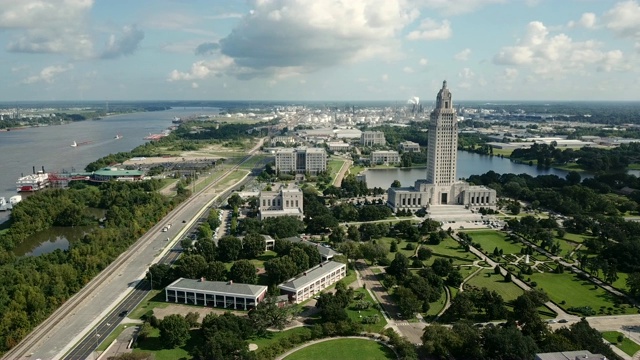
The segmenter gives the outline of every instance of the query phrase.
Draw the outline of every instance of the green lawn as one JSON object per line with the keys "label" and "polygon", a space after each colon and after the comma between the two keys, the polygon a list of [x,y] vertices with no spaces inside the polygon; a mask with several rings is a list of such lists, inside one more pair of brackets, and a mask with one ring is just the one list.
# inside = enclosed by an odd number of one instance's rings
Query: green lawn
{"label": "green lawn", "polygon": [[127,325],[123,324],[124,325],[119,325],[116,329],[104,339],[102,341],[99,346],[98,345],[97,351],[105,351],[109,346],[122,332],[125,328],[133,326],[137,326],[135,324],[131,324]]}
{"label": "green lawn", "polygon": [[495,230],[470,230],[463,232],[469,234],[472,238],[474,243],[479,243],[487,253],[491,254],[494,248],[502,249],[504,254],[520,254],[520,250],[524,247],[520,242],[515,242],[513,243],[507,239],[505,233]]}
{"label": "green lawn", "polygon": [[[614,299],[612,295],[601,288],[597,287],[588,281],[579,279],[576,275],[569,273],[558,274],[552,273],[535,273],[532,275],[525,275],[537,283],[537,288],[544,290],[554,302],[566,310],[571,307],[578,307],[589,306],[600,315],[608,315],[617,313],[626,314],[637,313],[634,308],[627,305],[616,308],[614,305]],[[561,303],[565,300],[565,304]]]}
{"label": "green lawn", "polygon": [[500,149],[494,148],[493,151],[493,153],[495,156],[502,155],[505,157],[509,157],[513,151],[513,149]]}
{"label": "green lawn", "polygon": [[450,237],[447,237],[437,245],[433,245],[427,244],[422,246],[426,247],[432,250],[434,256],[428,260],[424,262],[427,265],[432,265],[436,257],[441,257],[454,260],[452,265],[461,265],[470,264],[479,259],[474,254],[465,251],[457,241]]}
{"label": "green lawn", "polygon": [[261,269],[259,268],[264,268],[264,263],[269,260],[278,256],[277,255],[274,251],[268,250],[261,255],[256,259],[251,259],[250,261],[256,268]]}
{"label": "green lawn", "polygon": [[375,324],[362,324],[365,331],[375,333],[381,332],[387,323],[382,313],[374,305],[378,303],[370,296],[369,292],[362,288],[355,290],[354,295],[360,294],[364,294],[364,300],[370,302],[372,306],[368,309],[364,310],[356,310],[353,306],[355,305],[355,301],[350,304],[347,308],[346,311],[349,317],[357,323],[361,323],[362,319],[369,316],[378,315],[380,321]]}
{"label": "green lawn", "polygon": [[248,340],[248,343],[252,343],[257,345],[258,349],[266,346],[272,343],[279,341],[279,339],[289,336],[293,334],[311,334],[311,329],[304,327],[295,328],[283,331],[273,332],[269,331],[265,337],[258,337]]}
{"label": "green lawn", "polygon": [[285,360],[305,360],[309,359],[318,360],[355,359],[364,360],[395,359],[396,357],[392,350],[381,344],[375,341],[360,339],[336,339],[315,344],[302,349],[286,357]]}
{"label": "green lawn", "polygon": [[611,343],[617,347],[630,356],[634,357],[633,356],[636,352],[640,351],[640,345],[639,345],[625,336],[622,342],[618,344],[618,336],[623,334],[619,332],[615,331],[607,331],[602,333],[603,338]]}
{"label": "green lawn", "polygon": [[495,291],[507,302],[514,300],[525,292],[512,282],[505,282],[503,276],[494,274],[493,270],[486,269],[481,271],[468,281],[467,284],[480,288],[484,287],[490,290]]}
{"label": "green lawn", "polygon": [[443,289],[442,293],[440,297],[437,301],[429,303],[430,306],[428,311],[422,315],[428,318],[432,318],[436,316],[444,307],[446,302],[446,291]]}
{"label": "green lawn", "polygon": [[345,161],[346,160],[340,159],[330,159],[328,162],[328,167],[329,173],[333,175],[337,174],[340,170]]}
{"label": "green lawn", "polygon": [[569,256],[567,255],[573,251],[574,251],[578,244],[574,242],[561,238],[557,237],[554,237],[554,241],[558,242],[560,246],[560,252],[558,255],[564,257],[562,258]]}
{"label": "green lawn", "polygon": [[565,240],[577,243],[583,243],[585,239],[590,238],[590,236],[577,234],[566,232],[564,237],[562,238]]}
{"label": "green lawn", "polygon": [[199,329],[190,330],[191,337],[183,347],[170,349],[165,349],[159,334],[159,330],[154,328],[151,333],[150,337],[143,341],[138,343],[136,348],[132,351],[135,353],[140,352],[152,352],[156,360],[165,360],[188,359],[193,358],[188,354],[196,345],[201,344],[203,340]]}
{"label": "green lawn", "polygon": [[171,304],[165,301],[165,294],[163,290],[154,290],[149,293],[141,303],[133,310],[127,316],[132,319],[139,319],[149,311],[155,308],[165,308]]}
{"label": "green lawn", "polygon": [[[399,242],[398,245],[398,252],[403,254],[409,258],[415,255],[415,250],[406,250],[405,248],[408,242],[406,240],[390,238],[391,237],[384,237],[375,240],[377,243],[382,244],[388,249],[390,249],[391,243],[393,241]],[[393,260],[396,253],[389,252],[387,256],[388,260]],[[417,247],[418,243],[413,243],[411,244]]]}

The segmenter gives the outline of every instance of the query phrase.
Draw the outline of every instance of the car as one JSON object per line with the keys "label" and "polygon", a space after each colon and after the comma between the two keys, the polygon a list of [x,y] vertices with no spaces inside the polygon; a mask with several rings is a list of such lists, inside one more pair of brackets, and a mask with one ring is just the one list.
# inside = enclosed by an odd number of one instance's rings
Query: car
{"label": "car", "polygon": [[129,311],[125,309],[126,310],[121,311],[119,315],[120,317],[124,317],[127,316]]}
{"label": "car", "polygon": [[548,321],[549,324],[553,324],[557,323],[557,321],[553,319],[549,320]]}
{"label": "car", "polygon": [[403,317],[401,313],[397,313],[397,317],[400,319],[404,318]]}
{"label": "car", "polygon": [[186,220],[182,220],[182,223],[186,223]]}
{"label": "car", "polygon": [[568,320],[566,319],[561,319],[557,321],[560,323],[568,323]]}

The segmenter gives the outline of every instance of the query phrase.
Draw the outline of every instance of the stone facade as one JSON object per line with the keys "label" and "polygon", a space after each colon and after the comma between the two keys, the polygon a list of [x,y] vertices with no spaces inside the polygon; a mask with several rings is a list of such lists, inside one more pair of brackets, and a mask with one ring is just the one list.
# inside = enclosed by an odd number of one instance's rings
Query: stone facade
{"label": "stone facade", "polygon": [[408,152],[420,152],[420,145],[417,143],[410,141],[403,141],[405,142],[401,142],[398,146],[399,151]]}
{"label": "stone facade", "polygon": [[303,194],[301,190],[293,185],[291,183],[289,187],[282,186],[274,191],[261,191],[259,197],[259,216],[260,220],[272,217],[287,216],[294,216],[301,220],[304,218],[303,209]]}
{"label": "stone facade", "polygon": [[381,164],[390,165],[394,165],[400,163],[400,154],[396,151],[371,151],[371,165]]}
{"label": "stone facade", "polygon": [[327,156],[326,151],[322,148],[312,148],[301,147],[297,148],[285,148],[277,150],[275,154],[276,171],[283,173],[303,174],[307,172],[314,175],[327,170]]}
{"label": "stone facade", "polygon": [[377,131],[364,131],[361,135],[361,139],[360,141],[361,145],[366,146],[380,145],[384,145],[386,144],[386,140],[383,132]]}

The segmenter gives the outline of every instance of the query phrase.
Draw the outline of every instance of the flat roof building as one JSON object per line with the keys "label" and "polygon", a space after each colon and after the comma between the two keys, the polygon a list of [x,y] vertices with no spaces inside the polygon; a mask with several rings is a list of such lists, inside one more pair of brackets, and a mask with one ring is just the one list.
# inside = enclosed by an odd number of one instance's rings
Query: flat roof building
{"label": "flat roof building", "polygon": [[267,290],[267,286],[234,283],[233,281],[226,282],[216,281],[208,281],[204,278],[198,279],[192,279],[180,278],[175,281],[165,288],[165,301],[170,302],[225,308],[248,310],[254,308],[265,298]]}
{"label": "flat roof building", "polygon": [[331,285],[346,277],[346,264],[333,261],[328,261],[306,271],[294,278],[288,280],[278,286],[282,294],[288,295],[290,303],[299,303],[312,297]]}
{"label": "flat roof building", "polygon": [[361,145],[366,146],[381,145],[385,145],[386,141],[384,133],[380,131],[366,131],[362,132],[360,141]]}
{"label": "flat roof building", "polygon": [[392,165],[400,163],[400,156],[398,152],[393,150],[381,150],[377,151],[372,151],[371,154],[371,161],[370,159],[372,165],[379,164]]}
{"label": "flat roof building", "polygon": [[286,148],[277,150],[275,154],[276,171],[284,173],[301,174],[309,173],[314,175],[327,170],[327,156],[326,151],[322,148],[312,148],[301,147],[297,148]]}
{"label": "flat roof building", "polygon": [[259,197],[259,219],[263,220],[267,218],[285,216],[294,216],[301,220],[304,218],[303,207],[303,194],[301,190],[293,184],[289,184],[288,187],[280,185],[280,187],[272,191],[261,191]]}
{"label": "flat roof building", "polygon": [[420,152],[420,145],[417,143],[410,141],[403,141],[405,142],[401,142],[398,146],[399,151],[408,152]]}
{"label": "flat roof building", "polygon": [[299,237],[290,237],[282,239],[287,241],[309,245],[317,248],[322,258],[322,261],[327,261],[332,259],[335,255],[339,255],[340,253],[334,250],[327,246],[324,246],[320,244],[305,240]]}
{"label": "flat roof building", "polygon": [[535,355],[535,360],[581,360],[586,359],[603,360],[607,360],[606,356],[599,354],[593,354],[587,350],[580,350],[576,351],[555,352],[545,353],[540,353]]}

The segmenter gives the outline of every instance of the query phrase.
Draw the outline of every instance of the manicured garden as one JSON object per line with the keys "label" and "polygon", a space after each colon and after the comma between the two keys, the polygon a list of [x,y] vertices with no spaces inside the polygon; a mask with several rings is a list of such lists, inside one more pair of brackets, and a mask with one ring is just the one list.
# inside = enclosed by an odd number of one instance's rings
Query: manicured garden
{"label": "manicured garden", "polygon": [[[361,301],[368,301],[371,305],[368,309],[357,310],[355,306],[357,302],[352,302],[346,309],[348,316],[357,323],[362,323],[363,325],[364,331],[374,333],[381,332],[387,323],[378,306],[378,302],[374,300],[366,289],[361,288],[354,291],[354,296],[358,296],[358,294],[362,294],[363,297]],[[364,324],[362,319],[372,318],[377,317],[378,321],[373,324]]]}
{"label": "manicured garden", "polygon": [[311,359],[318,360],[353,359],[372,360],[395,359],[396,357],[392,350],[386,346],[376,341],[361,339],[335,339],[314,344],[299,350],[285,358],[287,360],[304,360]]}
{"label": "manicured garden", "polygon": [[485,252],[490,253],[496,248],[503,250],[503,254],[519,254],[524,245],[518,241],[513,242],[507,239],[507,237],[503,232],[495,230],[471,230],[463,232],[472,237],[474,243],[479,243]]}
{"label": "manicured garden", "polygon": [[589,316],[586,314],[581,314],[570,308],[576,309],[588,307],[593,311],[592,315],[632,314],[637,312],[634,308],[627,304],[616,305],[616,298],[610,293],[586,280],[579,279],[577,275],[570,273],[554,274],[556,273],[539,273],[535,272],[531,275],[524,275],[525,279],[531,278],[530,285],[535,281],[537,289],[542,289],[549,295],[550,299],[567,311],[582,315]]}
{"label": "manicured garden", "polygon": [[198,344],[203,342],[202,336],[199,329],[194,329],[190,331],[190,338],[184,346],[168,349],[162,341],[160,337],[160,330],[156,328],[153,328],[148,338],[143,341],[138,343],[136,348],[132,349],[134,353],[145,352],[152,352],[154,356],[155,360],[172,360],[185,358],[186,359],[191,359],[190,351],[195,348]]}
{"label": "manicured garden", "polygon": [[[612,344],[620,349],[628,355],[633,357],[636,352],[640,351],[640,345],[626,337],[622,333],[615,331],[607,331],[602,333],[603,338]],[[622,341],[618,341],[621,337]]]}
{"label": "manicured garden", "polygon": [[473,254],[464,250],[464,249],[457,241],[450,237],[447,237],[437,245],[432,245],[428,244],[423,246],[433,250],[433,256],[429,260],[425,261],[425,265],[432,265],[435,260],[435,258],[440,257],[449,259],[453,259],[453,266],[462,265],[471,265],[476,260],[480,260]]}
{"label": "manicured garden", "polygon": [[478,288],[482,288],[484,287],[492,291],[496,291],[507,302],[517,299],[516,298],[524,293],[524,291],[512,282],[504,282],[504,276],[496,274],[492,269],[483,269],[483,270],[470,279],[467,284]]}

